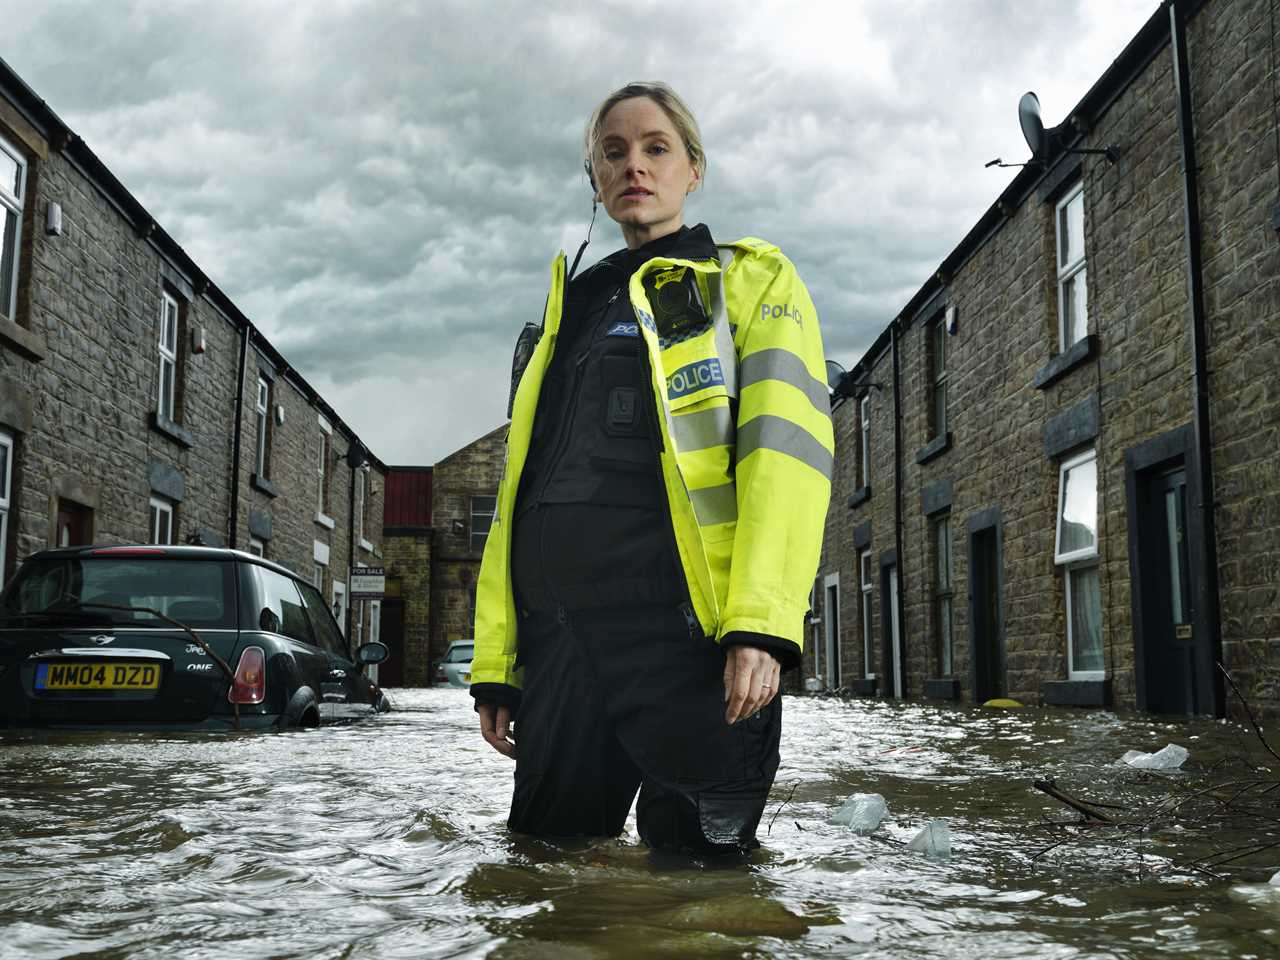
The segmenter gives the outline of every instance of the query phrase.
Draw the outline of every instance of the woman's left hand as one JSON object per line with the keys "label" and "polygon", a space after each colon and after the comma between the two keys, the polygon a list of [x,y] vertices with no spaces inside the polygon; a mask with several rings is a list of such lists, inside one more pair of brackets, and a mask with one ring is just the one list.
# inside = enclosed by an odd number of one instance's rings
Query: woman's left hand
{"label": "woman's left hand", "polygon": [[727,653],[724,673],[725,699],[727,703],[725,718],[727,723],[732,724],[757,712],[767,706],[777,694],[780,686],[780,664],[772,654],[759,648],[740,644],[730,648]]}

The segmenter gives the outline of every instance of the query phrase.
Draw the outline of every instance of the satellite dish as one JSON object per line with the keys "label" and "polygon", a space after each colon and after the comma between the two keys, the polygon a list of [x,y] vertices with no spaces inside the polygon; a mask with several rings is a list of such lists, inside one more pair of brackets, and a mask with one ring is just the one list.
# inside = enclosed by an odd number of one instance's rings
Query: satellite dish
{"label": "satellite dish", "polygon": [[361,468],[367,460],[367,452],[363,446],[357,442],[353,442],[349,448],[345,458],[348,465],[352,470]]}
{"label": "satellite dish", "polygon": [[1041,110],[1038,98],[1034,92],[1026,92],[1020,100],[1018,110],[1019,120],[1024,137],[1035,160],[1043,160],[1047,151],[1047,138],[1041,115]]}
{"label": "satellite dish", "polygon": [[836,391],[841,381],[846,375],[845,369],[837,362],[833,360],[826,360],[826,369],[827,385],[832,391]]}

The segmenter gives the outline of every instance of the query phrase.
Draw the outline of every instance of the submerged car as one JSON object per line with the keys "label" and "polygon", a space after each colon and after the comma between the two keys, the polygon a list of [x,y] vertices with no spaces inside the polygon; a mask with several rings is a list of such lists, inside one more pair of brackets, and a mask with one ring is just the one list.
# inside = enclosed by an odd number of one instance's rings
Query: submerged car
{"label": "submerged car", "polygon": [[119,728],[218,729],[311,726],[354,719],[390,709],[386,695],[362,674],[362,665],[385,661],[389,648],[378,642],[364,644],[353,653],[318,589],[281,565],[240,551],[209,547],[128,545],[63,548],[30,556],[0,595],[0,724],[25,727],[84,726]]}
{"label": "submerged car", "polygon": [[474,654],[474,640],[452,642],[437,669],[436,682],[464,688],[469,687],[471,679],[471,665]]}

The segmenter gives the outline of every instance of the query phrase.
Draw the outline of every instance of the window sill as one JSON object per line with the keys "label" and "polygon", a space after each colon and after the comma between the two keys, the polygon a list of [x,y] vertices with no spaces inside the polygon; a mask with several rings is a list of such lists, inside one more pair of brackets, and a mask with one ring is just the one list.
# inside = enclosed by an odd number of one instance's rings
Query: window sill
{"label": "window sill", "polygon": [[1108,678],[1100,680],[1074,680],[1042,682],[1040,686],[1041,697],[1044,704],[1058,706],[1095,707],[1108,707],[1111,701],[1111,682]]}
{"label": "window sill", "polygon": [[869,500],[871,495],[871,487],[868,485],[862,487],[857,490],[849,497],[847,502],[850,509],[856,508]]}
{"label": "window sill", "polygon": [[860,697],[873,697],[876,695],[878,682],[874,676],[869,678],[853,679],[847,683],[847,687],[852,695]]}
{"label": "window sill", "polygon": [[364,551],[370,553],[374,553],[374,548],[373,544],[362,537],[359,541],[359,547]]}
{"label": "window sill", "polygon": [[943,454],[950,449],[952,441],[952,433],[948,431],[936,437],[918,451],[915,456],[916,464],[924,464]]}
{"label": "window sill", "polygon": [[939,679],[926,679],[924,683],[925,687],[924,694],[926,698],[954,701],[959,701],[961,692],[959,679],[953,678],[941,678]]}
{"label": "window sill", "polygon": [[152,430],[164,436],[183,447],[189,449],[194,445],[194,439],[191,433],[175,423],[163,417],[157,412],[153,411],[150,415],[149,424]]}
{"label": "window sill", "polygon": [[12,348],[27,359],[39,362],[44,360],[47,352],[47,344],[45,338],[39,334],[35,333],[4,317],[0,317],[0,342]]}
{"label": "window sill", "polygon": [[336,523],[334,519],[322,513],[317,513],[314,517],[314,523],[329,530],[335,529]]}
{"label": "window sill", "polygon": [[253,488],[272,497],[278,497],[279,492],[272,482],[268,478],[262,477],[255,473],[250,476],[250,483]]}
{"label": "window sill", "polygon": [[1097,353],[1098,339],[1096,335],[1089,334],[1065,350],[1051,358],[1048,362],[1035,376],[1031,386],[1036,389],[1044,389],[1090,359]]}

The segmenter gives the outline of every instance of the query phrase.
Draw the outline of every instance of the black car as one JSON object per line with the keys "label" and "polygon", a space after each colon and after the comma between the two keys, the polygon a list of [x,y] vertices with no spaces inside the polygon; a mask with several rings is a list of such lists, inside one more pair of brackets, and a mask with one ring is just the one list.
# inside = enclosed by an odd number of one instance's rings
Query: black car
{"label": "black car", "polygon": [[362,665],[385,661],[389,648],[378,642],[363,644],[353,655],[319,590],[284,567],[241,551],[205,547],[116,545],[47,550],[30,556],[0,595],[0,725],[23,726],[149,727],[222,729],[309,726],[351,719],[390,709],[385,694],[362,674]]}

